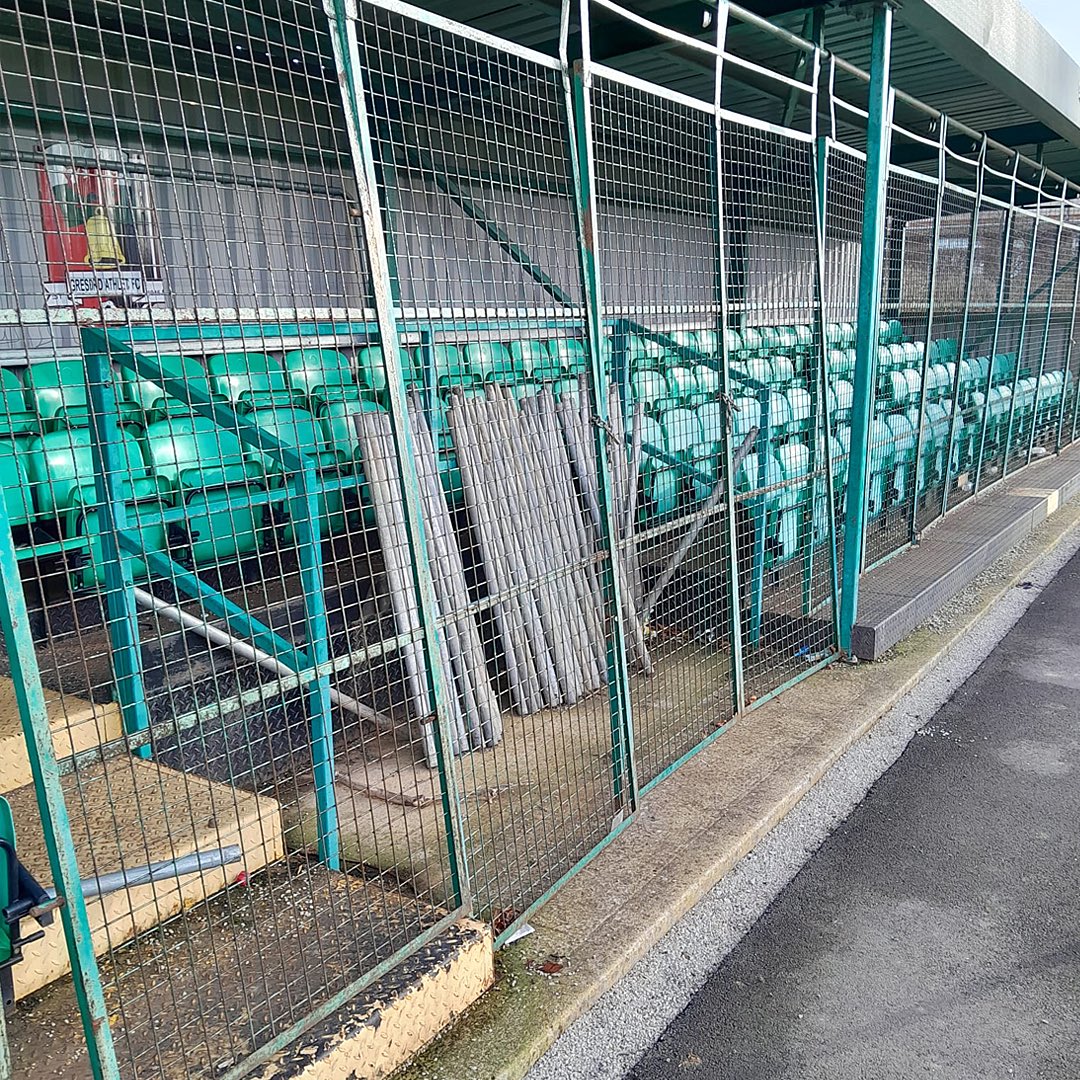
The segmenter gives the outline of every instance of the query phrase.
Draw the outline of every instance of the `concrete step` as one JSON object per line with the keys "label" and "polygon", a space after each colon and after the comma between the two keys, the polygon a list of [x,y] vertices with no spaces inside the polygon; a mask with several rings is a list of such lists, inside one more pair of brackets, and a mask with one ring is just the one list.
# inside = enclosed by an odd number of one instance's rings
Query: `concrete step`
{"label": "concrete step", "polygon": [[[241,870],[251,873],[285,854],[278,804],[274,800],[128,756],[86,765],[62,778],[80,872],[85,878],[236,844],[243,850],[241,863],[123,890],[86,902],[96,954],[101,955],[220,890],[236,879]],[[59,918],[55,920],[43,939],[26,947],[24,960],[12,969],[16,998],[24,997],[69,973],[70,966]],[[42,884],[52,882],[33,784],[8,793],[16,827],[19,857]]]}
{"label": "concrete step", "polygon": [[[122,734],[121,715],[115,703],[95,704],[74,695],[45,690],[45,700],[57,758],[64,758],[117,738]],[[0,677],[0,793],[10,792],[30,784],[32,778],[14,685],[9,678]]]}

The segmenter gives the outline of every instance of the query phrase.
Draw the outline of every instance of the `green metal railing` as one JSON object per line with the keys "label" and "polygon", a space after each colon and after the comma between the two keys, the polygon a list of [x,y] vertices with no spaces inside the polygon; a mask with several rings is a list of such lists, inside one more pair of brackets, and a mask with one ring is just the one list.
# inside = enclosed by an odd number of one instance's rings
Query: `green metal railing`
{"label": "green metal railing", "polygon": [[[1073,335],[1080,285],[1080,220],[1071,220],[1071,184],[891,87],[892,4],[874,5],[868,73],[827,52],[820,12],[809,42],[723,1],[706,36],[686,36],[607,0],[562,5],[557,55],[547,55],[395,0],[298,4],[288,20],[249,0],[221,27],[190,15],[191,56],[162,49],[148,9],[113,27],[48,13],[44,35],[0,35],[0,61],[32,90],[10,113],[0,236],[16,293],[0,324],[22,355],[0,397],[0,563],[3,633],[45,845],[39,866],[64,898],[62,960],[50,978],[16,987],[83,1018],[86,1072],[97,1077],[244,1076],[468,913],[491,921],[497,946],[632,822],[644,796],[746,713],[850,651],[861,576],[974,493],[1075,440],[1080,409]],[[597,58],[592,41],[614,19],[694,60],[682,92]],[[79,878],[236,847],[241,861],[122,890],[122,900],[84,900]],[[87,114],[41,112],[78,71]],[[15,1073],[29,1020],[17,1006],[8,1021]],[[47,232],[52,308],[35,299]],[[784,59],[770,68],[745,44],[757,35]],[[56,277],[57,244],[83,243]],[[132,99],[110,128],[102,102]],[[64,1005],[64,964],[74,973],[75,1003]]]}

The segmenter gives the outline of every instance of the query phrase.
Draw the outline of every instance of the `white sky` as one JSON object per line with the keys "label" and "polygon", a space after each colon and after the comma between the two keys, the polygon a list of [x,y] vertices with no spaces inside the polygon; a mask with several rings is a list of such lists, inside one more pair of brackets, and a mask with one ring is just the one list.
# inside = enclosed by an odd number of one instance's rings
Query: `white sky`
{"label": "white sky", "polygon": [[1080,7],[1077,0],[1021,0],[1024,5],[1058,41],[1062,46],[1080,64]]}

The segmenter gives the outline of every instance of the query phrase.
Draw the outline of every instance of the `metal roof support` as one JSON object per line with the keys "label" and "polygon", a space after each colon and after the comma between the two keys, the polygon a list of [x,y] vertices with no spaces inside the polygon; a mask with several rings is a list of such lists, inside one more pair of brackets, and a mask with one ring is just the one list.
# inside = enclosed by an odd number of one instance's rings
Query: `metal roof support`
{"label": "metal roof support", "polygon": [[888,167],[891,139],[891,114],[893,99],[890,86],[890,66],[893,11],[890,3],[878,3],[873,14],[864,206],[860,260],[856,359],[851,417],[850,461],[845,514],[844,555],[841,598],[840,647],[846,654],[851,655],[851,637],[857,614],[858,589],[865,544],[868,456],[879,330]]}

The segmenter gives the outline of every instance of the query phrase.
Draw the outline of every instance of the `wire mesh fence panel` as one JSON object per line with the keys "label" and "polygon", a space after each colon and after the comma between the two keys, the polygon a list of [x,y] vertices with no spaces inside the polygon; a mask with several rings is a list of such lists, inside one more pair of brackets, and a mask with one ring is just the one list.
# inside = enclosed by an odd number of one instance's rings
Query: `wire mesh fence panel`
{"label": "wire mesh fence panel", "polygon": [[970,485],[981,416],[973,398],[981,382],[981,370],[972,358],[970,337],[971,327],[968,290],[975,197],[950,186],[943,191],[934,283],[933,314],[927,345],[928,351],[923,384],[924,402],[921,440],[920,487],[914,525],[919,532],[940,516],[946,505],[946,489],[955,485],[966,490]]}
{"label": "wire mesh fence panel", "polygon": [[627,534],[622,547],[632,594],[649,629],[648,648],[655,673],[651,679],[635,678],[630,689],[640,783],[647,785],[729,720],[733,714],[730,507],[726,497],[725,442],[729,423],[736,447],[749,436],[755,424],[756,399],[739,397],[732,412],[723,402],[716,207],[715,119],[710,110],[668,100],[598,75],[594,82],[594,138],[602,297],[609,323],[610,389],[626,444],[613,475],[628,472]]}
{"label": "wire mesh fence panel", "polygon": [[1051,341],[1057,343],[1053,350],[1061,357],[1062,387],[1062,405],[1059,420],[1059,447],[1071,444],[1077,438],[1076,417],[1080,397],[1077,393],[1078,377],[1080,373],[1080,352],[1077,348],[1078,320],[1077,300],[1080,296],[1080,232],[1071,209],[1067,207],[1065,215],[1065,227],[1059,261],[1064,268],[1055,296]]}
{"label": "wire mesh fence panel", "polygon": [[[460,312],[452,322],[419,326],[421,366],[409,401],[427,474],[428,529],[437,536],[433,574],[462,749],[473,748],[459,763],[465,852],[476,909],[502,934],[608,835],[629,805],[630,781],[619,717],[609,697],[614,671],[612,565],[601,539],[599,470],[616,467],[626,448],[612,440],[609,461],[598,461],[574,207],[567,107],[560,70],[371,5],[360,5],[358,28],[361,59],[369,82],[376,151],[387,193],[392,258],[403,302]],[[627,635],[642,646],[630,658],[633,668],[648,663],[640,621],[625,607]],[[626,467],[616,496],[621,507],[630,500]]]}
{"label": "wire mesh fence panel", "polygon": [[839,566],[843,560],[843,536],[846,506],[855,362],[854,342],[858,311],[859,272],[865,180],[865,159],[831,142],[827,152],[824,234],[826,263],[824,294],[826,321],[830,437],[835,505],[832,509]]}
{"label": "wire mesh fence panel", "polygon": [[732,386],[743,386],[758,398],[761,439],[736,476],[739,512],[745,523],[738,554],[747,696],[750,701],[789,682],[834,649],[831,555],[835,524],[824,505],[813,506],[815,492],[824,492],[827,467],[822,410],[812,406],[821,353],[815,292],[816,267],[813,196],[814,146],[810,141],[758,129],[728,120],[722,130],[728,301],[740,324]]}
{"label": "wire mesh fence panel", "polygon": [[[192,10],[105,4],[58,9],[20,3],[0,34],[5,123],[0,191],[4,276],[4,496],[19,504],[15,534],[82,876],[108,882],[87,905],[123,1076],[217,1076],[236,1068],[439,928],[456,907],[457,886],[445,829],[448,794],[435,763],[430,670],[423,656],[414,584],[400,526],[402,492],[385,391],[389,375],[362,309],[371,287],[356,225],[357,187],[323,8],[300,3],[278,16],[253,1]],[[32,1024],[75,1010],[63,941],[53,931],[15,971],[16,995],[35,994]],[[15,769],[4,777],[30,868],[48,880],[29,776]],[[37,1047],[18,1011],[11,1022],[16,1053]],[[65,1046],[78,1073],[81,1049]]]}
{"label": "wire mesh fence panel", "polygon": [[1050,372],[1055,366],[1055,358],[1051,351],[1051,329],[1054,295],[1059,285],[1059,260],[1063,235],[1060,222],[1064,204],[1047,200],[1048,205],[1041,208],[1038,236],[1026,298],[1027,322],[1023,345],[1020,355],[1012,411],[1012,433],[1006,468],[1009,473],[1026,464],[1038,441],[1040,453],[1046,453],[1047,447],[1043,444],[1049,435],[1051,452],[1056,434],[1056,405],[1060,406],[1057,381]]}
{"label": "wire mesh fence panel", "polygon": [[[912,518],[917,497],[919,431],[925,417],[922,400],[933,259],[934,218],[936,213],[937,181],[890,169],[886,193],[886,221],[880,325],[878,335],[873,415],[868,446],[869,456],[865,564],[869,567],[907,545],[911,541]],[[927,412],[941,400],[946,388],[942,386],[942,394],[927,402]],[[924,470],[924,490],[928,485]]]}
{"label": "wire mesh fence panel", "polygon": [[977,491],[1002,478],[1010,435],[1010,417],[1013,412],[1013,396],[1019,376],[1018,352],[1023,345],[1027,327],[1026,308],[1027,279],[1037,238],[1037,215],[1014,207],[1009,213],[1011,223],[1002,281],[991,331],[990,369],[988,379],[989,392],[985,406],[986,412],[983,428],[981,461],[977,462]]}

